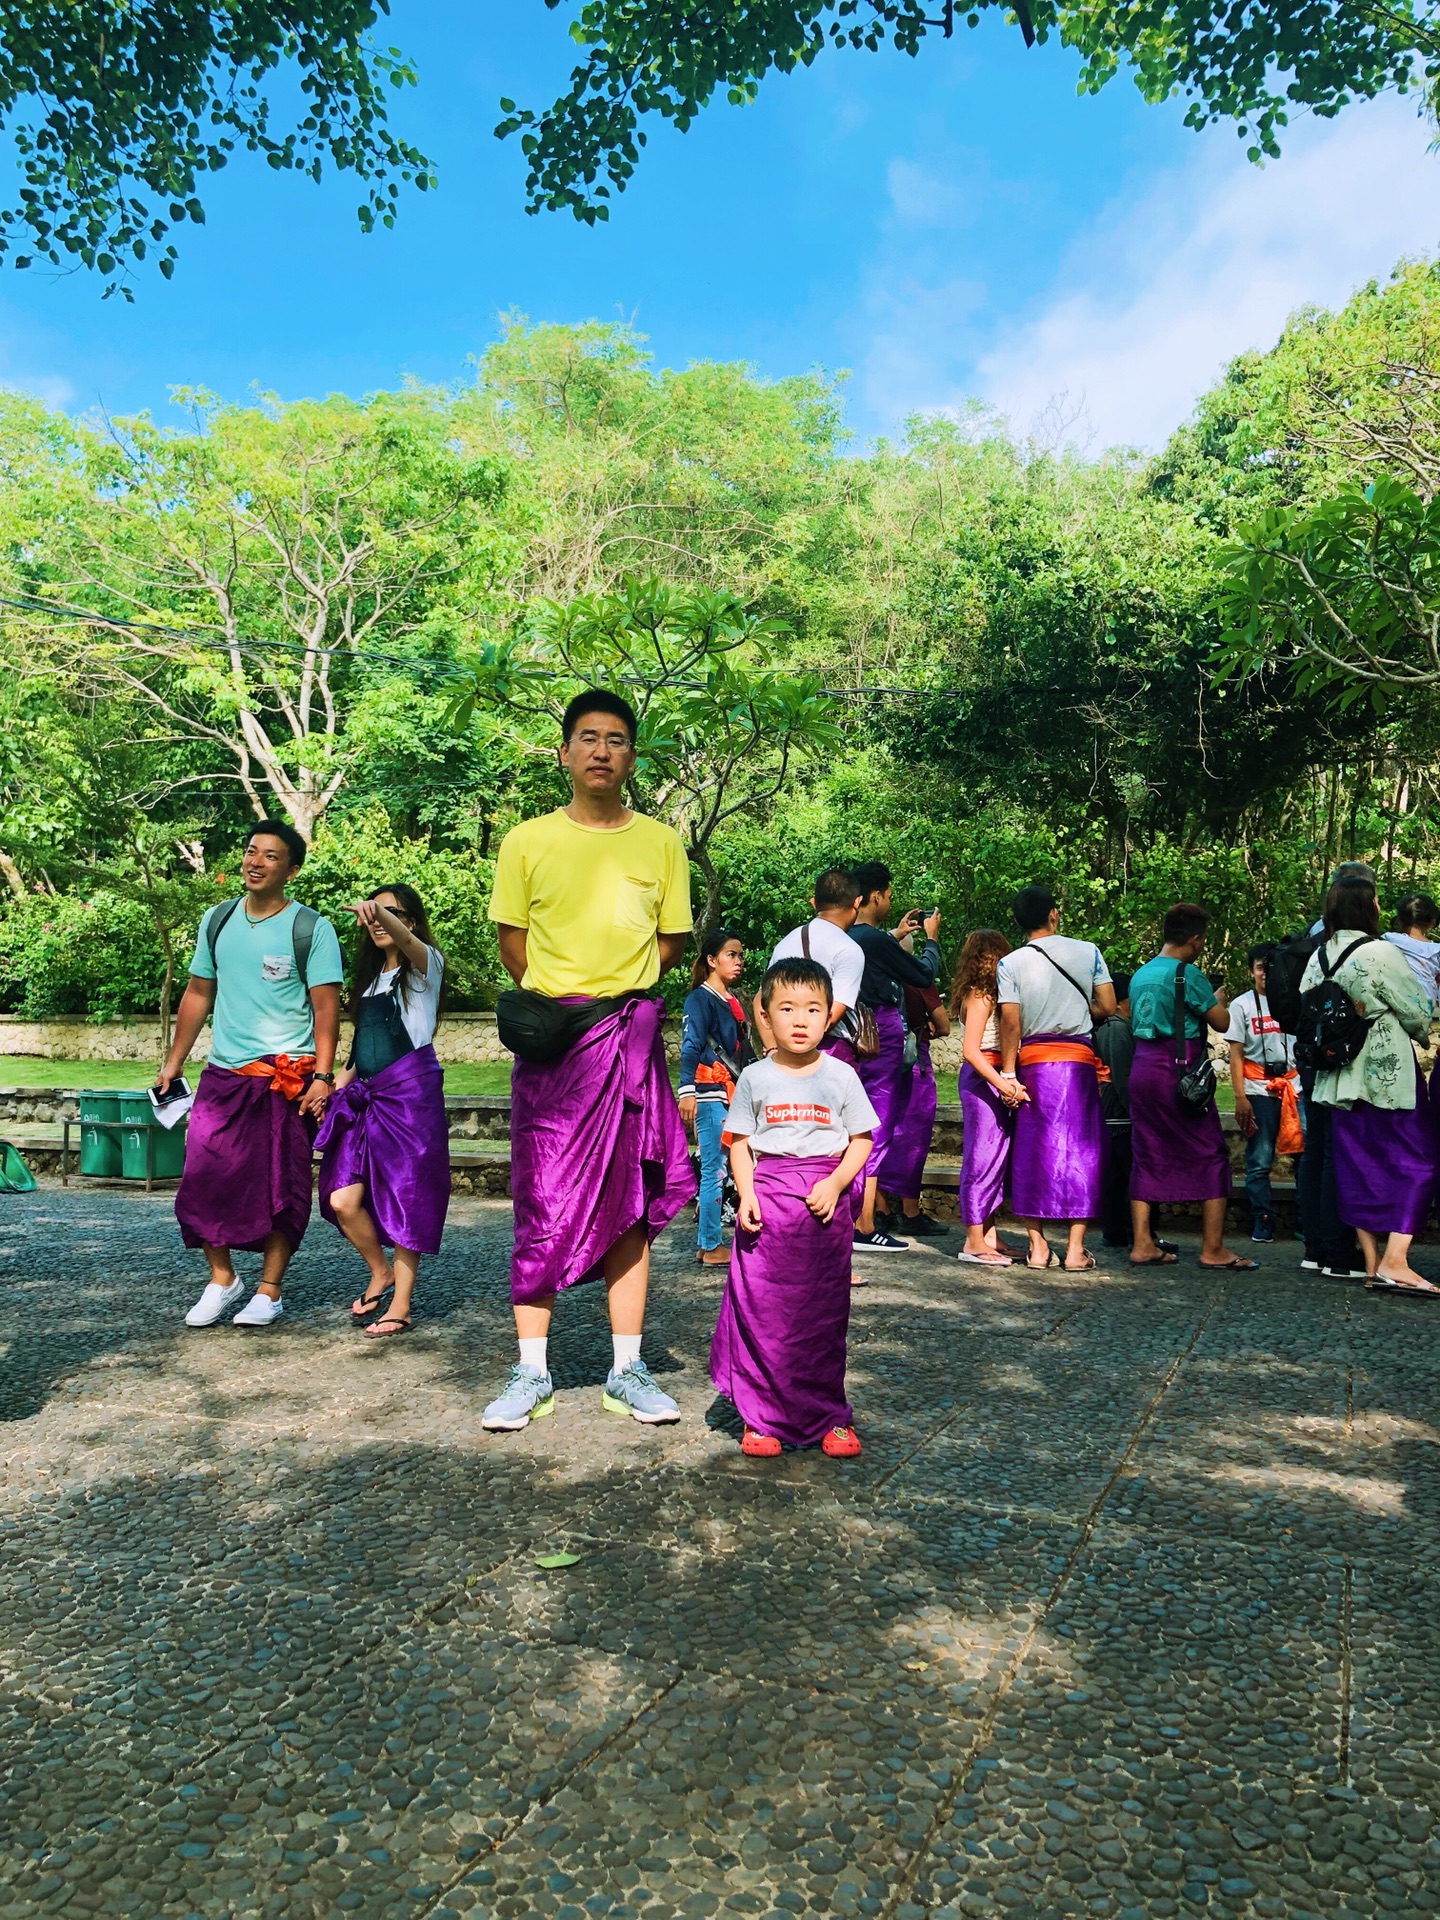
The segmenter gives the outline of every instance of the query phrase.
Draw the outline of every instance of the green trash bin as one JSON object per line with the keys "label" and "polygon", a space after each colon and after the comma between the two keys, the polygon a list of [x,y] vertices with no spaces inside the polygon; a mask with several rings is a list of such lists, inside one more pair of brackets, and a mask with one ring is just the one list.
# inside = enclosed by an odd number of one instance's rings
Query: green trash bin
{"label": "green trash bin", "polygon": [[122,1124],[121,1141],[122,1174],[129,1179],[145,1179],[147,1170],[147,1136],[153,1135],[153,1155],[152,1170],[155,1178],[175,1178],[183,1172],[185,1123],[168,1130],[158,1125],[146,1090],[127,1091],[118,1094]]}
{"label": "green trash bin", "polygon": [[122,1153],[119,1133],[102,1130],[95,1122],[121,1122],[120,1098],[116,1093],[94,1090],[79,1090],[78,1099],[81,1127],[79,1170],[83,1176],[116,1177],[122,1172]]}

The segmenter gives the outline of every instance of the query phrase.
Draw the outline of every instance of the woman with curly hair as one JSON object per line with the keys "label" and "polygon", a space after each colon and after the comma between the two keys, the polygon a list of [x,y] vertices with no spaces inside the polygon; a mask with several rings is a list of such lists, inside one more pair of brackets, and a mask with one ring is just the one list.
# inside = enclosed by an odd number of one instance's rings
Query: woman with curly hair
{"label": "woman with curly hair", "polygon": [[959,1186],[959,1217],[967,1238],[957,1258],[963,1262],[995,1267],[1012,1265],[1011,1256],[1001,1247],[994,1223],[1001,1205],[1016,1108],[1027,1096],[1023,1084],[1002,1077],[997,1004],[997,966],[1011,948],[1005,934],[987,927],[969,934],[957,959],[951,991],[951,1014],[963,1023],[963,1063],[958,1080],[963,1123],[963,1147]]}

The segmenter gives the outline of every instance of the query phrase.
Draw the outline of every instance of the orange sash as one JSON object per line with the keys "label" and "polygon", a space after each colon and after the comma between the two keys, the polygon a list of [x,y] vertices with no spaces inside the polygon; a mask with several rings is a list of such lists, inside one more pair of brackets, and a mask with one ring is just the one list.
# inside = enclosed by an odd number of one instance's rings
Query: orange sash
{"label": "orange sash", "polygon": [[304,1077],[314,1070],[315,1055],[301,1056],[292,1061],[289,1055],[283,1053],[276,1056],[273,1063],[262,1060],[253,1061],[231,1071],[243,1076],[269,1079],[270,1090],[278,1092],[288,1100],[298,1099],[303,1091]]}
{"label": "orange sash", "polygon": [[1000,1068],[1002,1061],[1002,1055],[999,1050],[981,1049],[981,1054],[987,1063],[996,1069]]}
{"label": "orange sash", "polygon": [[1035,1064],[1064,1062],[1094,1066],[1099,1084],[1109,1083],[1110,1071],[1088,1043],[1081,1041],[1048,1040],[1041,1042],[1031,1042],[1021,1045],[1018,1056],[1018,1064],[1022,1067]]}
{"label": "orange sash", "polygon": [[1276,1141],[1276,1153],[1292,1155],[1303,1152],[1304,1140],[1295,1085],[1296,1068],[1288,1068],[1284,1074],[1267,1076],[1261,1064],[1246,1059],[1243,1063],[1244,1078],[1248,1081],[1264,1081],[1268,1094],[1279,1098],[1281,1103],[1281,1119]]}
{"label": "orange sash", "polygon": [[720,1063],[709,1064],[701,1063],[696,1067],[695,1078],[695,1085],[717,1085],[723,1088],[727,1102],[733,1099],[735,1083],[727,1069]]}

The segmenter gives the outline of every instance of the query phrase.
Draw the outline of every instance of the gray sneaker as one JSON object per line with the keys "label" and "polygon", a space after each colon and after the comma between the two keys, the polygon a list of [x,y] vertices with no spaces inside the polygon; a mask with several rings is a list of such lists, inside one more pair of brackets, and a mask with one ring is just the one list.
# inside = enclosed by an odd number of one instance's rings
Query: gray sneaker
{"label": "gray sneaker", "polygon": [[555,1413],[552,1379],[548,1372],[542,1374],[520,1362],[513,1367],[500,1397],[488,1404],[482,1416],[482,1428],[493,1431],[518,1431],[534,1420]]}
{"label": "gray sneaker", "polygon": [[602,1405],[606,1411],[631,1417],[645,1424],[663,1424],[679,1421],[678,1403],[661,1390],[642,1361],[637,1359],[621,1372],[612,1371],[603,1390]]}

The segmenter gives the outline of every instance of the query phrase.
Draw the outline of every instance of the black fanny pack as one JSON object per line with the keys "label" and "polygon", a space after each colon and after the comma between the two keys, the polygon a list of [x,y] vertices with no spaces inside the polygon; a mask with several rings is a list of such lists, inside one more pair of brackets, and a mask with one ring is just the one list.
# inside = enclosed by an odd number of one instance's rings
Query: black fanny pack
{"label": "black fanny pack", "polygon": [[561,1057],[588,1031],[631,1000],[651,998],[654,990],[634,990],[618,996],[572,1003],[566,1003],[528,989],[514,988],[499,994],[495,1007],[498,1036],[503,1046],[518,1057],[534,1063],[545,1063]]}

